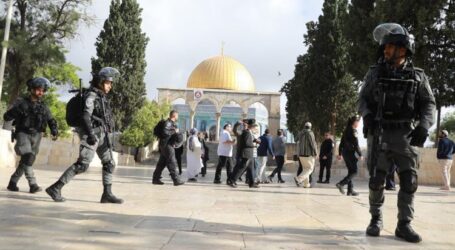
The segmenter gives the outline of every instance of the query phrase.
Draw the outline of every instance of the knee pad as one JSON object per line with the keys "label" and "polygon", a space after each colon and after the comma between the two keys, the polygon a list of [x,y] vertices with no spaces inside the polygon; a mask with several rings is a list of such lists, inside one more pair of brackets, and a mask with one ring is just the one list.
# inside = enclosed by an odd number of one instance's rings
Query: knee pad
{"label": "knee pad", "polygon": [[32,166],[36,158],[36,156],[32,153],[28,153],[23,155],[22,154],[20,161],[20,163],[26,166]]}
{"label": "knee pad", "polygon": [[88,170],[89,165],[87,164],[85,164],[77,162],[75,165],[75,170],[76,174],[80,174],[81,173],[86,172],[87,168]]}
{"label": "knee pad", "polygon": [[115,168],[115,165],[110,162],[103,164],[103,171],[105,171],[112,174]]}
{"label": "knee pad", "polygon": [[387,173],[382,171],[377,171],[375,177],[371,176],[369,182],[369,187],[371,190],[378,191],[384,189],[385,185],[385,181]]}
{"label": "knee pad", "polygon": [[410,194],[414,194],[417,190],[418,186],[418,179],[417,174],[412,171],[407,171],[399,174],[400,184],[400,190],[401,190],[406,193]]}

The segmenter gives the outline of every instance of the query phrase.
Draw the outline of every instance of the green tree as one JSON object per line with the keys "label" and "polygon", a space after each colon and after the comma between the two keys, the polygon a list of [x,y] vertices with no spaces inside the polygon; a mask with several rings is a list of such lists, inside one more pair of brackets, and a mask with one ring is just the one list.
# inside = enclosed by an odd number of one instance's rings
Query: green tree
{"label": "green tree", "polygon": [[377,52],[377,43],[372,40],[371,33],[376,25],[386,22],[395,22],[404,26],[414,35],[416,48],[413,60],[414,65],[423,68],[428,76],[436,99],[438,112],[437,123],[437,130],[439,130],[441,108],[455,104],[455,76],[453,72],[455,60],[455,13],[454,0],[435,0],[431,1],[421,0],[403,0],[399,1],[391,0],[352,0],[349,7],[348,21],[346,23],[347,38],[350,43],[350,71],[357,80],[361,80],[362,72],[366,73],[368,66],[375,63]]}
{"label": "green tree", "polygon": [[103,67],[108,66],[115,67],[120,71],[121,75],[119,80],[115,82],[112,91],[111,102],[114,107],[122,107],[113,109],[116,126],[118,130],[122,131],[132,122],[132,118],[136,111],[141,108],[144,102],[146,93],[144,80],[146,64],[145,57],[145,50],[148,42],[148,38],[141,30],[141,14],[142,10],[136,0],[112,0],[110,7],[110,13],[108,19],[104,22],[104,27],[96,41],[97,58],[92,58],[92,71],[96,72]]}
{"label": "green tree", "polygon": [[[440,126],[441,130],[447,130],[449,133],[449,137],[453,140],[455,140],[455,112],[451,112],[451,113],[446,114],[442,121],[441,122]],[[436,132],[438,131],[434,131],[431,136],[432,141],[435,141],[435,146],[437,146],[437,136],[435,135],[440,134]]]}
{"label": "green tree", "polygon": [[330,131],[334,134],[340,134],[344,128],[347,118],[355,113],[356,87],[352,76],[348,72],[348,59],[347,55],[348,44],[343,32],[344,24],[347,14],[347,0],[325,0],[323,7],[323,14],[319,17],[318,22],[307,22],[307,32],[304,43],[308,46],[307,54],[298,58],[294,77],[282,88],[288,99],[287,109],[288,115],[288,125],[294,133],[302,128],[305,121],[313,123],[314,130],[319,137],[326,131]]}
{"label": "green tree", "polygon": [[438,134],[440,130],[441,111],[442,107],[450,106],[455,104],[455,49],[455,0],[450,0],[442,9],[435,21],[434,25],[428,28],[427,35],[426,49],[425,50],[427,57],[425,65],[425,72],[429,75],[432,89],[436,99],[437,111],[437,122],[436,133]]}
{"label": "green tree", "polygon": [[369,65],[373,65],[376,60],[377,47],[372,36],[372,32],[376,25],[378,24],[374,17],[375,4],[376,0],[351,0],[348,9],[349,10],[344,29],[345,36],[349,43],[349,50],[348,48],[349,56],[349,71],[357,81],[362,81],[368,69]]}
{"label": "green tree", "polygon": [[129,146],[138,147],[142,147],[147,145],[152,142],[154,138],[153,133],[153,129],[158,122],[160,120],[164,117],[167,117],[170,111],[171,107],[169,104],[159,104],[154,101],[150,102],[146,101],[142,108],[139,109],[133,117],[132,122],[124,131],[121,136],[120,139],[121,144]]}
{"label": "green tree", "polygon": [[0,102],[0,123],[3,123],[3,114],[6,112],[7,108],[7,104],[5,102],[1,101]]}
{"label": "green tree", "polygon": [[[46,94],[44,97],[44,101],[49,108],[54,118],[57,122],[60,135],[58,136],[65,138],[69,137],[71,135],[71,131],[69,126],[67,125],[66,120],[66,103],[62,102],[63,101],[58,100],[59,95],[55,92],[56,88],[51,88]],[[49,129],[48,127],[47,130],[46,134],[50,134]]]}
{"label": "green tree", "polygon": [[[73,38],[77,35],[77,31],[78,25],[82,22],[89,23],[91,19],[85,12],[85,8],[92,0],[55,0],[51,1],[29,0],[16,0],[14,6],[14,17],[11,23],[11,27],[10,40],[8,46],[7,64],[5,70],[5,81],[3,95],[10,105],[21,93],[26,91],[25,82],[34,76],[38,68],[52,66],[57,68],[65,66],[65,56],[64,41]],[[0,25],[3,29],[5,20],[3,15]],[[5,31],[2,29],[0,33]]]}

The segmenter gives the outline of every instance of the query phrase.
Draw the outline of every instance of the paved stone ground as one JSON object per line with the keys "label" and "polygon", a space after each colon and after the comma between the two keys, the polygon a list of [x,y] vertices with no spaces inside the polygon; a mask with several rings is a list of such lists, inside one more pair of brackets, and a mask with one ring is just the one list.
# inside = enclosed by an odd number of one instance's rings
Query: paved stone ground
{"label": "paved stone ground", "polygon": [[[455,194],[440,191],[435,187],[419,187],[416,205],[416,219],[414,223],[416,230],[422,234],[424,241],[416,245],[397,240],[393,235],[396,223],[396,192],[387,193],[385,210],[385,229],[381,238],[366,237],[364,231],[369,220],[366,183],[359,183],[357,189],[361,195],[355,198],[340,195],[333,185],[319,185],[311,189],[296,188],[289,173],[285,175],[287,183],[263,185],[260,189],[249,189],[245,184],[236,189],[213,184],[213,169],[209,169],[209,174],[204,178],[199,178],[199,182],[177,187],[172,186],[166,171],[164,178],[166,185],[156,186],[151,184],[152,167],[117,167],[113,191],[127,201],[124,205],[99,204],[102,190],[100,169],[95,168],[77,177],[62,190],[68,202],[55,204],[45,193],[29,194],[25,179],[20,182],[21,193],[8,192],[5,187],[13,169],[0,169],[0,249],[201,249],[455,249]],[[40,169],[35,171],[41,186],[46,187],[60,177],[61,171]],[[340,180],[336,176],[333,181]]]}

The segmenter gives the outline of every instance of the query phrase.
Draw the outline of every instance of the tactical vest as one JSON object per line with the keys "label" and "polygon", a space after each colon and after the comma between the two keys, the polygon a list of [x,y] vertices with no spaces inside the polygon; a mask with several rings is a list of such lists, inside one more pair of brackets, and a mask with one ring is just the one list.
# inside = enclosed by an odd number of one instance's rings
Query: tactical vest
{"label": "tactical vest", "polygon": [[394,77],[380,77],[376,80],[374,92],[374,102],[372,110],[376,111],[381,98],[381,92],[383,92],[384,96],[383,102],[382,115],[384,121],[402,121],[411,122],[418,118],[417,108],[418,102],[418,91],[421,80],[417,75],[414,69],[409,70],[403,70],[402,74]]}
{"label": "tactical vest", "polygon": [[[109,130],[109,131],[113,131],[113,116],[109,101],[105,95],[100,94],[95,91],[96,95],[96,97],[94,101],[94,109],[92,115],[92,127],[98,127],[103,125],[103,121],[107,126]],[[103,102],[104,104],[104,112],[103,109]]]}
{"label": "tactical vest", "polygon": [[48,112],[45,106],[41,101],[37,102],[32,102],[28,99],[24,99],[19,105],[20,113],[22,114],[20,118],[15,122],[16,128],[18,131],[22,131],[28,133],[44,132],[47,124]]}

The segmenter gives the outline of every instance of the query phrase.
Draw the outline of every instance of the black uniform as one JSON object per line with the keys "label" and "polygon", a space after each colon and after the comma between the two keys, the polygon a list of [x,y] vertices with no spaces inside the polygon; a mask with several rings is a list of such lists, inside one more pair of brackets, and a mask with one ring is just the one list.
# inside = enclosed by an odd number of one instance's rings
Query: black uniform
{"label": "black uniform", "polygon": [[160,182],[161,175],[163,170],[167,166],[171,177],[175,185],[179,180],[176,171],[177,163],[174,146],[171,141],[171,137],[176,134],[176,130],[177,126],[176,126],[175,122],[170,119],[167,119],[164,124],[162,133],[163,137],[159,139],[159,147],[160,157],[156,166],[156,168],[153,174],[153,181]]}
{"label": "black uniform", "polygon": [[322,143],[320,149],[319,161],[320,163],[319,182],[322,182],[323,177],[324,173],[324,168],[326,171],[326,177],[325,182],[330,182],[331,172],[332,158],[334,145],[333,140],[329,138],[330,139],[325,139]]}
{"label": "black uniform", "polygon": [[362,154],[359,146],[357,130],[349,126],[345,130],[342,136],[339,147],[339,155],[342,155],[348,169],[348,173],[346,177],[337,184],[343,186],[347,184],[348,186],[348,195],[353,194],[353,184],[352,179],[357,175],[358,169],[357,163],[358,161],[356,154],[361,158]]}
{"label": "black uniform", "polygon": [[243,130],[238,142],[238,146],[237,151],[240,157],[240,164],[236,164],[236,165],[229,179],[228,183],[234,183],[243,173],[246,169],[247,174],[246,178],[250,187],[255,187],[254,182],[254,177],[253,173],[254,169],[254,146],[255,148],[254,141],[254,137],[249,129]]}
{"label": "black uniform", "polygon": [[58,134],[57,123],[53,117],[48,107],[40,100],[36,101],[32,101],[31,97],[26,97],[15,102],[15,103],[4,115],[4,121],[10,121],[14,120],[15,131],[12,133],[16,141],[15,150],[16,154],[21,156],[18,167],[11,177],[8,189],[12,191],[18,191],[16,184],[24,173],[30,185],[30,192],[33,193],[40,190],[37,185],[32,166],[39,151],[39,149],[42,133],[45,132],[47,126],[49,126],[52,135],[55,136]]}

